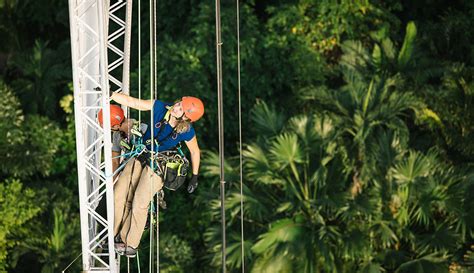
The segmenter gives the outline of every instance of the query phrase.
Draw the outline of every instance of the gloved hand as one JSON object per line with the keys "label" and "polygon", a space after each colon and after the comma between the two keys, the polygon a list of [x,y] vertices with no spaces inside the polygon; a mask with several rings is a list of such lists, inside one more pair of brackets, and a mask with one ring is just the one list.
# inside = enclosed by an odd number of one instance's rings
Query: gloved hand
{"label": "gloved hand", "polygon": [[136,159],[141,163],[142,168],[144,168],[148,163],[148,161],[150,154],[146,152],[141,153],[139,156],[138,155]]}
{"label": "gloved hand", "polygon": [[109,98],[113,98],[111,97],[116,93],[112,91],[113,90],[109,88]]}
{"label": "gloved hand", "polygon": [[193,193],[196,188],[197,188],[198,184],[198,175],[193,174],[191,180],[189,181],[187,189],[188,193]]}
{"label": "gloved hand", "polygon": [[[109,98],[111,98],[115,92],[113,92],[109,87]],[[100,87],[99,87],[92,88],[96,91],[101,91],[101,88]]]}

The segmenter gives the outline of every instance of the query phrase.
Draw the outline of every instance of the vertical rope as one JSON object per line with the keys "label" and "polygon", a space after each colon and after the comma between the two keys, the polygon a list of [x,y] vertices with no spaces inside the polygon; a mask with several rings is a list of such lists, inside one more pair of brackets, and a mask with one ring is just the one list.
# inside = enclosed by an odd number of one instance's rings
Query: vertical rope
{"label": "vertical rope", "polygon": [[139,258],[139,252],[137,249],[137,261],[138,273],[141,273],[140,265]]}
{"label": "vertical rope", "polygon": [[244,219],[243,196],[243,169],[242,146],[242,118],[241,95],[241,68],[240,45],[240,15],[239,0],[236,0],[236,9],[237,17],[236,15],[237,23],[236,21],[237,29],[237,65],[238,87],[238,96],[239,118],[239,157],[240,179],[240,203],[241,225],[241,249],[242,269],[242,273],[246,272],[245,271],[245,254],[244,252],[245,248],[244,243],[245,245],[244,236]]}
{"label": "vertical rope", "polygon": [[[141,0],[138,0],[138,99],[141,100],[141,52]],[[138,115],[139,125],[140,127],[138,128],[141,128],[141,111],[140,109]]]}
{"label": "vertical rope", "polygon": [[222,80],[222,59],[221,48],[222,44],[221,39],[221,31],[220,8],[220,0],[215,0],[216,18],[216,57],[217,78],[218,112],[219,141],[219,148],[220,170],[220,184],[221,206],[221,214],[222,236],[222,272],[225,273],[226,271],[226,234],[225,205],[225,184],[224,161],[224,132],[223,115]]}
{"label": "vertical rope", "polygon": [[[153,0],[150,0],[149,3],[150,7],[149,11],[150,15],[149,21],[150,25],[150,61],[150,99],[153,103],[154,74],[154,48],[153,41],[154,43],[153,35],[154,31],[153,29],[154,25],[153,14],[154,9],[153,6]],[[151,209],[149,214],[150,224],[150,235],[149,266],[149,273],[153,272],[153,262],[152,264],[153,258],[153,230],[151,226],[153,222],[153,214]],[[152,153],[150,155],[150,167],[153,171],[153,164],[152,155],[154,151],[154,124],[153,117],[154,115],[153,106],[152,104],[150,119],[151,145],[151,149]],[[153,188],[153,181],[150,182],[150,200],[154,199],[153,198],[152,194]],[[151,176],[151,181],[154,178]]]}
{"label": "vertical rope", "polygon": [[157,85],[157,74],[158,76],[157,69],[157,26],[157,7],[156,0],[154,0],[154,14],[153,12],[154,18],[154,61],[154,70],[155,84],[154,95],[156,99],[157,97]]}
{"label": "vertical rope", "polygon": [[127,272],[130,273],[130,259],[131,258],[127,257]]}
{"label": "vertical rope", "polygon": [[[158,98],[158,63],[157,36],[158,38],[157,31],[157,8],[156,0],[154,0],[153,3],[153,53],[154,63],[153,61],[154,68],[153,70],[155,79],[154,80],[155,84],[154,91],[155,98]],[[159,258],[160,250],[159,251],[160,244],[160,238],[159,229],[160,219],[158,218],[160,210],[160,206],[159,206],[158,201],[156,204],[156,262],[156,272],[159,273],[160,271],[160,256]],[[155,193],[157,201],[158,199],[158,195]],[[152,225],[150,223],[150,230],[152,229]],[[151,201],[153,202],[153,197]]]}
{"label": "vertical rope", "polygon": [[159,199],[158,194],[154,194],[156,195],[156,210],[157,214],[156,221],[156,231],[157,243],[156,247],[157,263],[157,272],[159,273],[160,271],[160,266],[159,259],[160,255],[159,248],[159,241],[160,237],[159,230],[159,210],[160,208],[159,203]]}

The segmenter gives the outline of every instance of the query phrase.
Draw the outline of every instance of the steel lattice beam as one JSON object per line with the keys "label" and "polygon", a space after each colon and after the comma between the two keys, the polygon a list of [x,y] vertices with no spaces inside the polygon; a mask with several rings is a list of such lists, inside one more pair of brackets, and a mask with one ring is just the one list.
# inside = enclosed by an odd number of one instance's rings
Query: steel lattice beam
{"label": "steel lattice beam", "polygon": [[[103,109],[104,120],[110,120],[109,104],[109,88],[115,91],[124,91],[128,94],[130,46],[131,14],[132,1],[96,0],[69,0],[72,59],[73,68],[74,100],[79,191],[80,207],[83,272],[118,272],[117,259],[114,249],[113,238],[113,189],[111,151],[111,137],[110,124],[105,123],[103,128],[98,124],[97,115],[98,109]],[[99,201],[105,198],[107,205],[107,217],[100,216],[96,210]],[[102,252],[98,245],[108,245],[108,252]]]}

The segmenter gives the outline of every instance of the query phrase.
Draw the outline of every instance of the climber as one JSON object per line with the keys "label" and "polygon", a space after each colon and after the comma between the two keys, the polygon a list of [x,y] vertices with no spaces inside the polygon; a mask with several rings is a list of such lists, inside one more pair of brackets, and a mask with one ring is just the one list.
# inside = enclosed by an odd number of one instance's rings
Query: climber
{"label": "climber", "polygon": [[[177,102],[173,104],[163,102],[159,100],[143,100],[119,93],[111,93],[111,99],[121,104],[138,110],[147,111],[153,110],[152,124],[142,136],[149,153],[144,153],[127,163],[114,187],[114,200],[115,210],[114,233],[118,239],[115,246],[118,253],[130,257],[134,257],[147,221],[148,208],[154,194],[161,190],[163,186],[163,176],[150,167],[150,155],[175,149],[183,140],[190,151],[192,167],[192,177],[188,183],[187,192],[192,193],[198,185],[198,176],[200,161],[200,151],[197,139],[192,123],[200,119],[204,113],[204,105],[200,99],[193,97],[183,97]],[[153,139],[151,139],[152,133],[150,129],[153,129]],[[153,152],[151,150],[153,140]]]}
{"label": "climber", "polygon": [[[125,118],[124,111],[120,106],[116,105],[110,105],[110,123],[112,132],[112,165],[113,173],[115,173],[118,168],[120,164],[120,156],[122,149],[126,150],[130,147],[123,147],[129,143],[132,137],[132,133],[138,131],[142,134],[146,132],[148,125],[144,123],[138,125],[138,121],[131,119]],[[101,109],[98,113],[97,117],[100,125],[103,126],[103,114]],[[134,128],[137,130],[132,130]],[[115,181],[115,175],[114,178]]]}

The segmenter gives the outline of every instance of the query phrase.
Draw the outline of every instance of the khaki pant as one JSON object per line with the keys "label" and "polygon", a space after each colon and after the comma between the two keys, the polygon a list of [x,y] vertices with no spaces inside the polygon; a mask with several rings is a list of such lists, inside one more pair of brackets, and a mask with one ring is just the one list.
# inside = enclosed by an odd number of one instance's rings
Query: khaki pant
{"label": "khaki pant", "polygon": [[156,174],[151,170],[150,166],[146,166],[142,169],[140,162],[132,158],[125,167],[114,187],[114,204],[115,208],[114,217],[114,235],[120,234],[122,241],[133,248],[137,248],[140,242],[141,237],[145,227],[148,214],[149,205],[155,193],[159,191],[164,186],[161,177]]}

